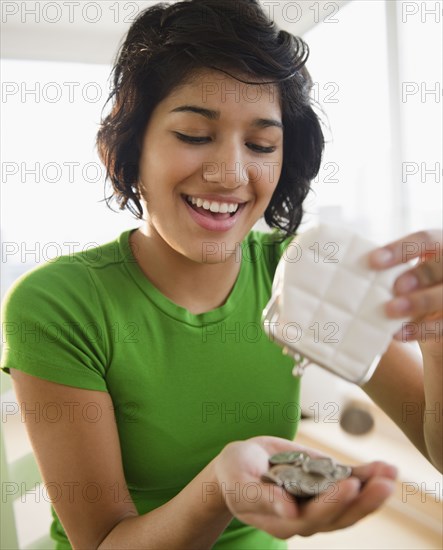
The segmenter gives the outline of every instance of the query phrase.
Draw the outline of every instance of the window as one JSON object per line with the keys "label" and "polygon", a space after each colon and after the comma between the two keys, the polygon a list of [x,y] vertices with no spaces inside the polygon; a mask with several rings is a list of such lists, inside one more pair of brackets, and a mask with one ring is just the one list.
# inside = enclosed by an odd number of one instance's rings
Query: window
{"label": "window", "polygon": [[350,224],[381,243],[405,235],[410,231],[442,224],[441,152],[442,148],[441,117],[441,33],[438,8],[416,2],[391,2],[359,0],[345,4],[333,18],[337,23],[326,21],[317,25],[303,36],[312,50],[307,66],[315,82],[314,93],[328,116],[331,132],[327,134],[328,143],[319,176],[313,186],[307,209],[309,214],[318,214],[321,218]]}
{"label": "window", "polygon": [[64,254],[68,254],[112,240],[124,229],[138,226],[138,222],[127,213],[114,214],[102,201],[104,197],[104,168],[98,158],[95,148],[95,137],[102,109],[108,95],[110,66],[36,61],[2,60],[2,82],[2,214],[1,218],[2,246],[2,293],[19,274],[35,265]]}
{"label": "window", "polygon": [[[441,148],[441,42],[440,15],[432,3],[357,0],[343,5],[322,23],[316,25],[303,36],[312,50],[308,67],[315,82],[314,94],[324,109],[331,131],[327,133],[328,142],[322,166],[306,204],[305,227],[319,219],[349,224],[380,243],[399,237],[413,230],[442,224]],[[97,156],[94,144],[102,107],[108,94],[110,66],[69,62],[13,60],[2,60],[2,252],[3,292],[16,276],[34,264],[111,240],[122,230],[140,225],[128,212],[115,214],[104,205],[104,169]],[[284,26],[297,34],[297,24],[286,21]],[[317,12],[305,9],[312,19]],[[296,12],[285,10],[293,18]],[[93,31],[101,32],[99,24]]]}

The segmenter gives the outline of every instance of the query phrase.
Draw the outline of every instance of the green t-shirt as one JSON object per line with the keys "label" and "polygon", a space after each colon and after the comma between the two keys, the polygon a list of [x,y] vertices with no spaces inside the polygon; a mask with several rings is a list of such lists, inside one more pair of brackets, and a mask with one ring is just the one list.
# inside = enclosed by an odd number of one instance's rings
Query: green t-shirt
{"label": "green t-shirt", "polygon": [[[4,345],[1,369],[15,368],[50,381],[80,388],[109,392],[115,408],[125,476],[130,492],[139,513],[146,513],[169,501],[216,456],[227,443],[260,435],[271,435],[294,439],[299,413],[299,381],[291,375],[293,363],[265,334],[261,325],[262,312],[269,298],[275,267],[288,241],[278,244],[272,234],[251,231],[242,244],[241,270],[226,304],[211,311],[196,315],[170,301],[144,276],[130,249],[128,229],[117,240],[88,251],[58,258],[25,274],[13,285],[5,300],[3,312]],[[213,547],[218,550],[286,548],[286,543],[234,519]],[[54,510],[51,532],[59,549],[71,548]]]}

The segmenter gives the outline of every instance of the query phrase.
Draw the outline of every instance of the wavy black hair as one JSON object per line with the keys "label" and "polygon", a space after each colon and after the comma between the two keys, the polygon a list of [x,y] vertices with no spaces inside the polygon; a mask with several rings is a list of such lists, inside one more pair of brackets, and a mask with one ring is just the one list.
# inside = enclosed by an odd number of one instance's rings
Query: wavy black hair
{"label": "wavy black hair", "polygon": [[[184,0],[172,4],[158,3],[142,11],[133,22],[119,51],[111,73],[112,85],[106,104],[112,100],[111,112],[102,120],[97,136],[97,147],[100,157],[106,168],[106,179],[112,183],[113,191],[107,202],[114,198],[121,209],[127,208],[140,220],[143,216],[138,180],[139,161],[143,136],[151,114],[158,103],[197,70],[207,68],[220,70],[245,83],[261,84],[265,81],[278,86],[282,110],[283,134],[283,164],[280,178],[264,216],[267,224],[282,231],[285,236],[293,235],[301,222],[303,214],[302,204],[310,189],[310,183],[319,171],[324,144],[324,139],[319,119],[314,111],[311,96],[312,81],[305,65],[310,50],[302,39],[280,29],[265,14],[258,0]],[[231,72],[248,75],[248,80],[242,80]]]}

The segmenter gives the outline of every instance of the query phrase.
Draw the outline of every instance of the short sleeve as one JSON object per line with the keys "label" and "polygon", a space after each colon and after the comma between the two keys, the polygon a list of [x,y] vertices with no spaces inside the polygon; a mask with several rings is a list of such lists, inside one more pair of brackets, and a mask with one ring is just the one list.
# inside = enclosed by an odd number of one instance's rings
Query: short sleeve
{"label": "short sleeve", "polygon": [[283,237],[281,233],[275,230],[269,233],[253,232],[252,231],[254,239],[258,240],[260,247],[263,251],[262,257],[263,256],[268,268],[272,280],[274,276],[278,263],[288,247],[294,239],[294,235],[287,237]]}
{"label": "short sleeve", "polygon": [[87,266],[71,258],[67,259],[62,257],[55,261],[38,267],[25,274],[16,281],[6,294],[2,309],[2,354],[0,368],[8,374],[12,368],[53,382],[85,389],[106,391],[107,336],[98,302],[96,288]]}
{"label": "short sleeve", "polygon": [[279,240],[276,245],[277,249],[277,255],[279,261],[283,255],[287,250],[290,244],[294,242],[295,235],[290,235],[292,236],[287,237],[283,240]]}

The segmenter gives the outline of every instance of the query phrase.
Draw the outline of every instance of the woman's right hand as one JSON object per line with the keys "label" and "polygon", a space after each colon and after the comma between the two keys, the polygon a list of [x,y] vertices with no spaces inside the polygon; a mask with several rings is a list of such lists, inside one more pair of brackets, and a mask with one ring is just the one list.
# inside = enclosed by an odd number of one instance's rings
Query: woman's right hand
{"label": "woman's right hand", "polygon": [[352,476],[339,482],[332,484],[326,492],[304,503],[300,504],[281,487],[261,481],[261,477],[268,469],[268,458],[277,452],[304,450],[314,456],[320,453],[302,447],[288,440],[275,437],[261,436],[242,441],[232,442],[225,447],[215,460],[215,471],[218,483],[227,507],[236,518],[245,523],[267,532],[277,538],[286,539],[294,535],[309,536],[318,532],[332,531],[350,526],[380,507],[394,490],[397,471],[395,467],[383,462],[374,462],[353,468]]}

